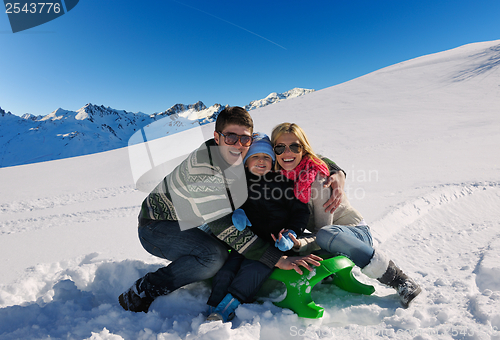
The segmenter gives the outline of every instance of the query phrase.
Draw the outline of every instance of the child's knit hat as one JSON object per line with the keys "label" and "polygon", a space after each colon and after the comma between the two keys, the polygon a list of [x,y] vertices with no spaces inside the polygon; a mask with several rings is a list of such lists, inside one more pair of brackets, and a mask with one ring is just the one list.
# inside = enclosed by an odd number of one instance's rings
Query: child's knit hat
{"label": "child's knit hat", "polygon": [[275,160],[275,154],[270,141],[269,137],[263,133],[257,132],[252,135],[253,137],[253,142],[250,147],[246,156],[243,161],[243,164],[245,164],[247,159],[251,156],[255,154],[262,153],[268,154],[272,159],[274,164]]}

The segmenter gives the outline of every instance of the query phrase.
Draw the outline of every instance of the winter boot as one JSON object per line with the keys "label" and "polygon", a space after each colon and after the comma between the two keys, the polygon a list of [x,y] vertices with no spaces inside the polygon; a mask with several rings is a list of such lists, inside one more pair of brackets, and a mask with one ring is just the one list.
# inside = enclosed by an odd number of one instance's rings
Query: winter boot
{"label": "winter boot", "polygon": [[421,288],[414,280],[409,277],[390,260],[387,270],[382,277],[378,278],[378,281],[391,287],[397,290],[400,297],[401,302],[404,308],[408,308],[412,300],[421,292]]}
{"label": "winter boot", "polygon": [[207,321],[217,321],[221,320],[221,321],[225,322],[229,321],[234,318],[236,308],[241,304],[240,302],[229,293],[228,293],[211,314],[207,317]]}
{"label": "winter boot", "polygon": [[372,278],[376,279],[380,282],[395,289],[398,293],[401,303],[404,308],[408,308],[412,300],[421,292],[421,288],[414,280],[410,278],[390,260],[382,253],[376,250],[369,264],[362,268],[362,273]]}
{"label": "winter boot", "polygon": [[138,291],[137,286],[141,280],[139,280],[131,286],[128,290],[120,295],[118,299],[120,304],[125,310],[129,310],[135,312],[143,312],[147,313],[150,306],[154,299],[147,296],[144,292],[140,293]]}

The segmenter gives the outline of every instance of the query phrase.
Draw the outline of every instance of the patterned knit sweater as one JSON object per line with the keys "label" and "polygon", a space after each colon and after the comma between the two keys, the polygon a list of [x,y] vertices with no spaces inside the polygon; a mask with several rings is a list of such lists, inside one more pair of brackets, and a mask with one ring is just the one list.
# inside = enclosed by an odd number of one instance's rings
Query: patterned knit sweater
{"label": "patterned knit sweater", "polygon": [[283,253],[256,236],[249,228],[239,231],[232,225],[232,212],[243,204],[248,196],[248,192],[243,167],[232,167],[224,161],[214,140],[210,139],[193,152],[177,167],[159,183],[143,202],[139,216],[139,226],[143,225],[152,220],[163,220],[178,221],[182,230],[192,228],[207,223],[212,232],[215,236],[246,257],[250,259],[258,260],[272,268],[276,264]]}

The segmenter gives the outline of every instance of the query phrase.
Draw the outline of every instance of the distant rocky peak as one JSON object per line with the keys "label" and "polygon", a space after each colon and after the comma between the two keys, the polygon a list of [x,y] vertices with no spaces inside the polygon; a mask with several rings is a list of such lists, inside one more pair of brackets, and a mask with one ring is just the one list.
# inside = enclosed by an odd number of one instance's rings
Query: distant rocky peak
{"label": "distant rocky peak", "polygon": [[87,113],[91,115],[98,115],[102,117],[106,115],[112,114],[116,115],[117,114],[116,110],[109,107],[107,107],[107,108],[102,105],[98,106],[99,105],[94,105],[90,103],[89,103],[83,107],[83,110]]}
{"label": "distant rocky peak", "polygon": [[96,105],[89,103],[77,111],[75,118],[77,120],[82,120],[87,119],[93,122],[95,118],[99,117],[101,118],[112,115],[120,115],[117,110],[101,105]]}
{"label": "distant rocky peak", "polygon": [[67,115],[68,111],[61,108],[58,108],[58,109],[54,111],[40,119],[40,121],[50,121],[48,120],[54,121],[63,119],[66,115]]}
{"label": "distant rocky peak", "polygon": [[169,116],[183,112],[190,110],[193,110],[197,112],[207,109],[207,108],[203,102],[199,101],[197,103],[193,104],[186,105],[182,104],[179,103],[174,105],[170,108],[163,112],[151,115],[151,117],[164,116]]}
{"label": "distant rocky peak", "polygon": [[7,112],[0,107],[0,116],[3,116],[1,117],[8,115],[12,115],[12,113],[8,112]]}
{"label": "distant rocky peak", "polygon": [[32,114],[28,113],[25,114],[20,117],[25,120],[35,121],[39,120],[43,118],[43,116],[39,115],[40,116],[36,116]]}
{"label": "distant rocky peak", "polygon": [[279,102],[283,100],[298,97],[308,93],[314,92],[316,90],[312,89],[294,88],[294,89],[281,93],[274,92],[269,94],[266,98],[258,100],[253,101],[249,104],[245,106],[245,110],[250,111],[262,107]]}

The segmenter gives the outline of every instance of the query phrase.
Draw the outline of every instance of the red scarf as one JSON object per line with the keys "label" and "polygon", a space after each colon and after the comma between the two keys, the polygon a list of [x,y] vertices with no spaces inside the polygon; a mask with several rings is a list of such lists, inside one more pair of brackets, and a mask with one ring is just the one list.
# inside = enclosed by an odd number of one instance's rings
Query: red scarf
{"label": "red scarf", "polygon": [[294,181],[294,194],[297,199],[304,203],[308,203],[310,199],[311,195],[311,186],[314,181],[316,177],[318,172],[326,176],[330,175],[327,167],[324,162],[316,163],[313,159],[308,156],[304,156],[301,161],[294,169],[289,171],[282,169],[281,172],[285,177]]}

